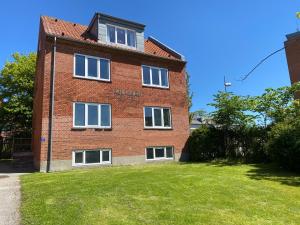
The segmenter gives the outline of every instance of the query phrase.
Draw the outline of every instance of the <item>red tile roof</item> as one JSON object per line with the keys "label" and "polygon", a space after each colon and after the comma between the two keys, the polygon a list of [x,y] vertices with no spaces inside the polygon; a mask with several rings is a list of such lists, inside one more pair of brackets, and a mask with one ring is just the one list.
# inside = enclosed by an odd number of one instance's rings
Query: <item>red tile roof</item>
{"label": "red tile roof", "polygon": [[[56,36],[63,37],[79,41],[87,42],[92,43],[97,43],[97,40],[96,40],[86,32],[88,26],[83,25],[62,20],[46,16],[41,16],[41,22],[43,27],[46,34]],[[165,58],[181,60],[182,59],[171,51],[164,49],[153,41],[149,39],[145,41],[145,46],[144,44],[145,53],[148,54]],[[107,46],[111,46],[108,43]]]}

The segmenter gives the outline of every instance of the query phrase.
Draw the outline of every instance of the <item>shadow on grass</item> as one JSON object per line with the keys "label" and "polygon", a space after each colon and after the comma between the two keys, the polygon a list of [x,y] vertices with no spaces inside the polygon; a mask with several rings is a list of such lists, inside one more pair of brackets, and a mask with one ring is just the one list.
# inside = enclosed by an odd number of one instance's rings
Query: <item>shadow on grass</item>
{"label": "shadow on grass", "polygon": [[[247,164],[252,166],[252,168],[246,172],[246,176],[247,176],[252,179],[257,180],[266,180],[271,181],[278,182],[282,184],[293,186],[300,187],[300,174],[294,173],[289,171],[274,164],[268,163],[265,164],[263,163],[259,164]],[[223,166],[238,166],[244,164],[240,161],[236,160],[215,160],[208,163],[207,164],[209,165],[222,167]]]}
{"label": "shadow on grass", "polygon": [[266,180],[278,182],[282,184],[293,186],[300,187],[300,175],[292,172],[287,171],[284,169],[272,164],[254,164],[252,169],[249,170],[246,175],[250,178],[252,179],[259,180]]}

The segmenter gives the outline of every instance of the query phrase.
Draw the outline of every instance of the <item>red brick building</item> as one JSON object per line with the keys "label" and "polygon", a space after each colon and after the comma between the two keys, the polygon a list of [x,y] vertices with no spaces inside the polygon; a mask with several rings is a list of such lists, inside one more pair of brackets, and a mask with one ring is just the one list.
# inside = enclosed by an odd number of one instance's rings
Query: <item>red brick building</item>
{"label": "red brick building", "polygon": [[144,39],[144,25],[100,13],[96,13],[88,26],[73,23],[45,16],[41,16],[38,46],[37,72],[35,81],[33,127],[33,150],[35,166],[42,171],[64,170],[80,166],[131,164],[157,161],[186,159],[187,155],[184,150],[189,133],[188,108],[186,85],[185,62],[183,56],[157,40],[151,37]]}
{"label": "red brick building", "polygon": [[[300,51],[300,32],[296,32],[291,34],[286,35],[287,39],[284,44],[285,44],[285,48],[287,61],[290,77],[291,83],[293,84],[300,81],[300,57],[299,59]],[[297,93],[296,97],[299,98],[300,98],[300,93]]]}

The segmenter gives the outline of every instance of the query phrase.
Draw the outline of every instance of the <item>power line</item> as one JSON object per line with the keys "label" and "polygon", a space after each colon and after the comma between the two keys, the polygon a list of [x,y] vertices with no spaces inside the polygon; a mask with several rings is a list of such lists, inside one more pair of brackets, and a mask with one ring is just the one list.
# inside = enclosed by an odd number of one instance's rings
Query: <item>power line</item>
{"label": "power line", "polygon": [[251,72],[249,72],[240,79],[239,81],[243,81],[247,79],[259,66],[269,58],[275,54],[283,50],[284,49],[286,48],[284,47],[281,48],[273,52],[264,58],[249,71]]}

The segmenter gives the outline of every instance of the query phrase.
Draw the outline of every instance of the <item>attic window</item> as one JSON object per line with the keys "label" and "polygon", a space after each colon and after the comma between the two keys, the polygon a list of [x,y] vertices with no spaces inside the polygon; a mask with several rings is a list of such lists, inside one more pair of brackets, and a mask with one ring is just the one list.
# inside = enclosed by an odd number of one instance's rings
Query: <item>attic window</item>
{"label": "attic window", "polygon": [[136,46],[136,35],[135,31],[119,27],[108,25],[107,28],[107,40],[111,43],[113,43],[121,45],[125,45],[129,47],[135,48]]}

